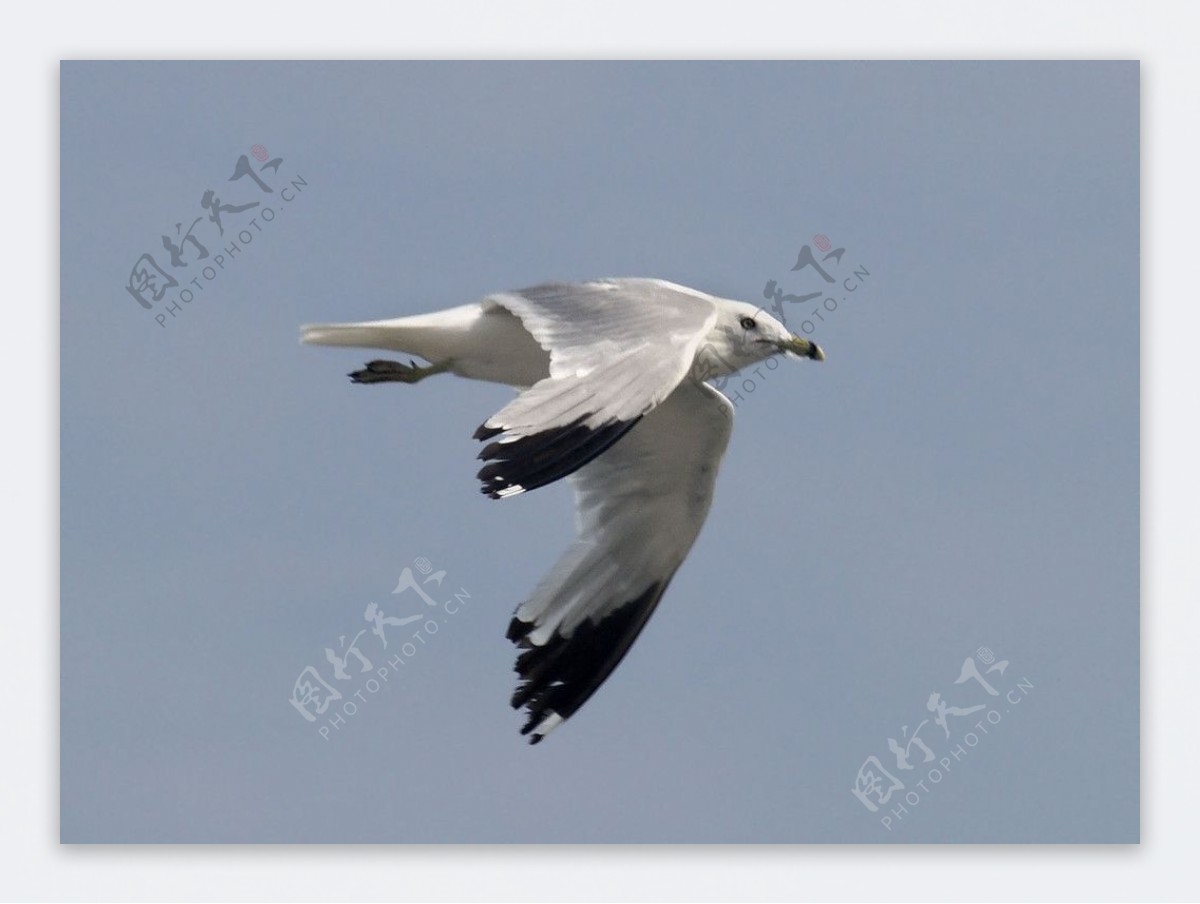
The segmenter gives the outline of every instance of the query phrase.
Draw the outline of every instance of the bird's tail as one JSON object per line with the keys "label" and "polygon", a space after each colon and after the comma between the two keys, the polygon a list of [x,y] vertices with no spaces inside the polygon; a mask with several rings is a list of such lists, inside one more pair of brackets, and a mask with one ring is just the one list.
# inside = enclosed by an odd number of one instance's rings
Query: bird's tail
{"label": "bird's tail", "polygon": [[421,356],[431,361],[438,361],[456,353],[458,344],[466,331],[479,315],[479,305],[470,305],[439,312],[384,320],[350,323],[302,325],[300,341],[307,344],[383,349]]}
{"label": "bird's tail", "polygon": [[412,352],[404,323],[406,317],[393,320],[351,323],[305,325],[301,327],[301,343],[319,345],[387,349],[404,352]]}

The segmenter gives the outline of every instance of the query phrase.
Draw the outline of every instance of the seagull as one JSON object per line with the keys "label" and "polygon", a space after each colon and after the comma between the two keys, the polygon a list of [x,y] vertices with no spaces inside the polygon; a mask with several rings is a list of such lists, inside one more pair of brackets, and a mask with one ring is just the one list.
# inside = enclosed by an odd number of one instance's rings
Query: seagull
{"label": "seagull", "polygon": [[823,350],[753,305],[653,278],[617,278],[578,283],[552,283],[489,295],[478,302],[427,314],[367,322],[303,326],[302,343],[391,350],[429,362],[374,360],[348,376],[357,384],[415,383],[440,373],[513,386],[520,394],[478,427],[481,491],[492,499],[506,499],[568,477],[575,490],[577,537],[570,548],[515,612],[506,635],[520,649],[515,668],[520,678],[510,704],[528,717],[520,732],[534,745],[581,707],[617,667],[652,614],[697,537],[709,511],[717,471],[731,434],[733,404],[706,380],[727,375],[774,355],[824,361]]}

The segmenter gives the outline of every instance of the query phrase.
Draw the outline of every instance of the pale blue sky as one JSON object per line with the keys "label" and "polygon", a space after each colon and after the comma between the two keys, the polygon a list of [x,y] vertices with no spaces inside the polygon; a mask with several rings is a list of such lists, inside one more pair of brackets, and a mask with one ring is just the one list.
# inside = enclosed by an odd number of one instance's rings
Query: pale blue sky
{"label": "pale blue sky", "polygon": [[[1134,841],[1138,835],[1138,68],[1136,63],[438,64],[65,63],[62,70],[62,839],[69,841]],[[353,387],[344,375],[372,354],[298,346],[299,323],[416,314],[547,279],[653,275],[756,302],[769,278],[800,294],[823,287],[811,272],[788,273],[799,249],[822,232],[871,276],[815,330],[828,362],[781,365],[741,404],[709,524],[629,658],[577,716],[533,750],[516,735],[521,719],[508,708],[514,651],[502,635],[512,610],[568,544],[573,518],[565,485],[494,503],[477,492],[472,430],[510,395],[504,388],[443,378],[414,387]],[[399,572],[423,555],[471,597],[397,676],[327,741],[286,702],[298,673],[360,627],[367,602],[389,605]],[[953,679],[980,644],[1010,662],[1002,687],[1034,686],[890,831],[849,793],[860,765],[873,754],[899,776],[886,741],[923,720],[931,691],[964,708],[983,699]],[[123,288],[141,252],[166,262],[160,237],[204,214],[199,197],[211,187],[229,204],[266,197],[229,173],[256,142],[283,160],[273,184],[308,183],[165,330]],[[931,721],[921,733],[940,759],[965,729],[948,741]]]}

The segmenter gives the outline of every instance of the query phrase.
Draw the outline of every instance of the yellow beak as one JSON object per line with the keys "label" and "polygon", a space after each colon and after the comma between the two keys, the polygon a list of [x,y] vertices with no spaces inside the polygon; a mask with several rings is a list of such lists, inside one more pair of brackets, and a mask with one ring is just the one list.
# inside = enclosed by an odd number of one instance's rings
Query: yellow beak
{"label": "yellow beak", "polygon": [[794,335],[788,340],[778,343],[778,347],[785,352],[789,352],[800,357],[804,357],[817,361],[825,361],[825,355],[820,346],[802,337]]}

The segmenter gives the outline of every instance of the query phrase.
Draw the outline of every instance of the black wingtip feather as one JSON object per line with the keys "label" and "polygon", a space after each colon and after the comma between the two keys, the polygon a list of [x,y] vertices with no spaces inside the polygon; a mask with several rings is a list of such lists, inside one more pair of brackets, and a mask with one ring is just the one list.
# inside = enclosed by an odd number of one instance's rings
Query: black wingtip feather
{"label": "black wingtip feather", "polygon": [[473,434],[473,438],[477,440],[486,440],[498,435],[503,432],[503,428],[493,427],[488,427],[486,422],[479,426]]}
{"label": "black wingtip feather", "polygon": [[[556,633],[544,644],[525,648],[517,658],[515,669],[521,679],[512,696],[511,705],[516,709],[526,706],[528,718],[521,730],[522,735],[530,733],[552,712],[565,720],[578,710],[603,683],[620,662],[654,610],[665,591],[668,580],[651,585],[640,595],[609,613],[597,623],[585,619],[568,638]],[[533,625],[515,618],[509,624],[508,638],[522,644]]]}
{"label": "black wingtip feather", "polygon": [[532,627],[532,623],[523,621],[514,616],[509,623],[506,633],[506,639],[510,641],[516,642],[525,636]]}
{"label": "black wingtip feather", "polygon": [[492,442],[480,452],[479,458],[487,462],[477,475],[482,482],[481,491],[492,498],[501,498],[515,491],[539,488],[571,474],[607,450],[637,424],[641,416],[625,421],[612,421],[593,427],[584,423],[590,415],[585,414],[571,423],[506,442]]}

